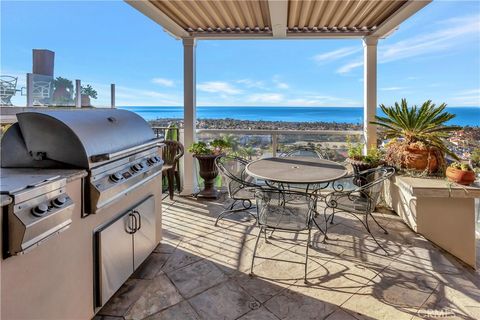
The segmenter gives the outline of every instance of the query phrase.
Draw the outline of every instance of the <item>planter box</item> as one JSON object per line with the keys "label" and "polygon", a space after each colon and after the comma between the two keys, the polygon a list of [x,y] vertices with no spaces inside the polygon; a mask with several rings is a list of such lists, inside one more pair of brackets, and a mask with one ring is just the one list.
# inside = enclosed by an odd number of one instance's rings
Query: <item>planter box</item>
{"label": "planter box", "polygon": [[480,188],[455,186],[442,179],[429,179],[400,176],[394,176],[384,184],[384,195],[387,203],[404,221],[411,229],[428,239],[472,267],[476,269],[475,208],[475,198],[480,198]]}

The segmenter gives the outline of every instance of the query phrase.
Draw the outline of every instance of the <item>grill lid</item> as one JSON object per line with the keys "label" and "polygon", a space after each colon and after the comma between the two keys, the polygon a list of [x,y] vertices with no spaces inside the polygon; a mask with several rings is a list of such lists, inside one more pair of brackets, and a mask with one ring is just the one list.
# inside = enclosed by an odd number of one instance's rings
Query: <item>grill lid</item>
{"label": "grill lid", "polygon": [[115,109],[102,109],[72,110],[65,110],[43,111],[26,112],[17,114],[18,122],[27,150],[35,160],[52,160],[72,166],[88,169],[98,164],[96,162],[111,158],[98,156],[118,153],[155,140],[155,136],[149,124],[142,118],[133,112]]}

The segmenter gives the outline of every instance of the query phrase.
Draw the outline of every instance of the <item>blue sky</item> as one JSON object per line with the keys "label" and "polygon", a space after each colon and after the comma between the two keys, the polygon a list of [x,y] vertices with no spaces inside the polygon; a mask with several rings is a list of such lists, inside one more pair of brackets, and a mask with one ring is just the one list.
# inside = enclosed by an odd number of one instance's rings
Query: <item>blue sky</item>
{"label": "blue sky", "polygon": [[[109,104],[109,83],[117,83],[117,105],[183,105],[182,79],[183,75],[182,43],[163,32],[162,28],[122,1],[9,1],[1,0],[1,73],[19,76],[20,85],[25,84],[25,74],[31,71],[31,48],[45,48],[56,52],[55,75],[90,83],[100,93],[96,105]],[[361,40],[279,40],[257,41],[199,41],[197,47],[197,106],[235,105],[240,106],[268,105],[311,106],[363,106],[363,53]],[[404,97],[411,103],[420,103],[428,98],[438,103],[445,102],[452,106],[480,106],[480,1],[441,1],[437,0],[408,20],[390,37],[379,42],[378,89],[378,103],[390,104]],[[25,105],[25,97],[16,97],[12,100],[18,105]]]}

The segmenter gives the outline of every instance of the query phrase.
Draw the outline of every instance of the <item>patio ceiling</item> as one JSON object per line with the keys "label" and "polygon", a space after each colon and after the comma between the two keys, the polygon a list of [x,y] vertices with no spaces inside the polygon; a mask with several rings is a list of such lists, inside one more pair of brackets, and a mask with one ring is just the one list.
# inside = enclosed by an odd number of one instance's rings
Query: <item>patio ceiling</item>
{"label": "patio ceiling", "polygon": [[288,38],[359,38],[367,36],[385,37],[395,30],[400,23],[428,4],[432,0],[215,0],[125,0],[132,6],[164,27],[165,30],[177,38],[223,39]]}

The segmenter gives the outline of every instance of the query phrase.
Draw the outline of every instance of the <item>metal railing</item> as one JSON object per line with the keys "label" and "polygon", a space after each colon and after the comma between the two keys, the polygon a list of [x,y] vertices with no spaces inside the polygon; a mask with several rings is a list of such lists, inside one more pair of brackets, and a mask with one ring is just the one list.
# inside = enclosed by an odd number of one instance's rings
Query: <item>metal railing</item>
{"label": "metal railing", "polygon": [[[306,143],[319,144],[325,146],[331,145],[335,146],[335,143],[346,146],[346,137],[349,136],[358,137],[360,141],[363,136],[363,132],[358,130],[292,130],[288,129],[282,130],[262,130],[255,129],[251,130],[245,129],[197,129],[197,135],[199,140],[206,140],[223,135],[260,136],[269,137],[272,156],[276,156],[279,151],[281,151],[283,145],[290,144]],[[297,139],[302,136],[302,139]]]}
{"label": "metal railing", "polygon": [[[197,129],[197,139],[203,141],[208,141],[219,137],[231,135],[236,137],[239,141],[239,145],[252,145],[257,147],[262,146],[264,150],[271,150],[271,155],[275,157],[280,150],[286,145],[309,143],[316,145],[320,145],[328,147],[338,147],[333,149],[338,149],[342,150],[346,149],[346,141],[347,136],[357,137],[357,140],[363,140],[363,132],[359,130],[296,130],[284,129],[280,130],[246,129]],[[158,138],[164,137],[167,129],[178,130],[177,138],[183,134],[183,129],[164,127],[152,127]],[[261,141],[249,141],[248,137],[262,137]]]}

